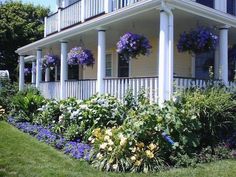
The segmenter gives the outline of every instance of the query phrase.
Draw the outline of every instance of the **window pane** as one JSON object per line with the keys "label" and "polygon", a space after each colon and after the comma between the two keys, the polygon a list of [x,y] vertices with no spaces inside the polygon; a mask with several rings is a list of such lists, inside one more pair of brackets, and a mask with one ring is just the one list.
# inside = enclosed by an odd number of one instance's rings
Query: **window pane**
{"label": "window pane", "polygon": [[197,0],[195,1],[203,5],[214,8],[214,0]]}
{"label": "window pane", "polygon": [[236,15],[236,0],[227,0],[227,12],[233,15]]}
{"label": "window pane", "polygon": [[119,58],[118,61],[119,59],[118,64],[118,77],[129,77],[129,63],[126,61]]}
{"label": "window pane", "polygon": [[111,54],[107,54],[106,57],[106,64],[105,69],[106,73],[106,77],[111,77],[112,75],[112,55]]}
{"label": "window pane", "polygon": [[209,79],[209,70],[210,66],[214,66],[214,52],[206,52],[208,53],[204,53],[196,55],[196,78],[205,79]]}

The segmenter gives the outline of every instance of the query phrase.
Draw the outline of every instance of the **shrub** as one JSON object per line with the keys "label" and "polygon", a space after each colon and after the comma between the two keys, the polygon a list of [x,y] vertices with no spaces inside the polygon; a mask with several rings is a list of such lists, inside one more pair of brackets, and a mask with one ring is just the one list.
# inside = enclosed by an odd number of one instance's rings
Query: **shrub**
{"label": "shrub", "polygon": [[37,117],[34,121],[36,123],[41,123],[44,125],[51,126],[53,131],[59,133],[63,134],[67,139],[71,140],[82,139],[86,141],[91,134],[92,130],[99,127],[111,127],[115,125],[119,125],[123,122],[124,116],[124,108],[120,102],[116,98],[106,95],[97,96],[97,95],[87,100],[81,101],[74,99],[76,98],[71,98],[57,102],[58,101],[50,101],[44,106],[39,109],[39,113]]}
{"label": "shrub", "polygon": [[13,111],[12,109],[11,114],[19,121],[27,121],[32,122],[33,120],[33,118],[37,112],[37,109],[42,106],[45,102],[45,99],[40,95],[39,91],[33,88],[29,88],[29,89],[22,91],[18,92],[12,99],[12,105]]}
{"label": "shrub", "polygon": [[5,109],[6,113],[8,113],[12,108],[10,102],[11,104],[12,98],[18,91],[18,88],[17,83],[12,83],[11,81],[7,80],[1,80],[0,83],[1,81],[0,96],[0,103],[3,109]]}
{"label": "shrub", "polygon": [[179,103],[188,110],[193,109],[197,117],[201,124],[201,129],[196,133],[200,135],[201,139],[200,142],[203,147],[208,145],[213,147],[226,136],[232,133],[236,126],[236,100],[234,99],[232,94],[225,92],[225,90],[220,88],[209,88],[205,90],[198,90],[185,92],[180,98]]}

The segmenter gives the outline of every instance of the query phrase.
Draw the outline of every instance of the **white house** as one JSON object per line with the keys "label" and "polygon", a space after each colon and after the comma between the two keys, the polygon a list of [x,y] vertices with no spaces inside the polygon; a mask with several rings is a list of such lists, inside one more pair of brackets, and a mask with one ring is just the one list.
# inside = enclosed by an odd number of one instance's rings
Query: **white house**
{"label": "white house", "polygon": [[[229,83],[229,74],[232,74],[229,68],[236,67],[228,65],[228,47],[236,44],[236,0],[57,0],[58,10],[57,12],[45,18],[45,38],[27,45],[20,48],[16,51],[20,57],[20,67],[19,82],[20,90],[24,89],[24,62],[32,62],[32,66],[36,65],[36,74],[32,73],[32,82],[46,97],[51,98],[63,99],[67,97],[76,97],[79,99],[84,99],[89,97],[96,93],[109,93],[122,99],[127,89],[132,89],[133,94],[137,94],[140,89],[144,88],[147,96],[153,101],[159,100],[159,104],[170,98],[174,90],[192,86],[201,87],[205,85],[209,75],[209,66],[214,65],[214,75],[215,79],[221,79],[225,84]],[[219,37],[219,45],[215,51],[193,56],[187,53],[178,53],[176,46],[177,42],[181,33],[200,25],[214,28]],[[116,49],[116,44],[120,37],[126,32],[131,32],[144,35],[150,40],[153,48],[150,56],[143,56],[137,59],[133,59],[128,63],[120,61]],[[67,54],[71,48],[78,45],[82,45],[92,51],[95,57],[95,63],[93,67],[68,67],[67,62]],[[43,57],[46,53],[52,53],[60,56],[60,66],[56,67],[53,71],[47,69],[43,78],[40,65]]]}

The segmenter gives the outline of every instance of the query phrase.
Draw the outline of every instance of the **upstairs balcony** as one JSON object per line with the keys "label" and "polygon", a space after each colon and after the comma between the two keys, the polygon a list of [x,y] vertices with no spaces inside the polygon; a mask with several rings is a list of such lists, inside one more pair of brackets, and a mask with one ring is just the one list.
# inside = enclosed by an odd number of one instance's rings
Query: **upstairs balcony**
{"label": "upstairs balcony", "polygon": [[112,0],[114,1],[108,0],[78,0],[78,1],[64,8],[59,8],[57,12],[47,17],[45,17],[45,30],[44,37],[46,37],[50,35],[61,31],[68,28],[86,21],[101,15],[115,11],[122,8],[133,4],[143,0]]}

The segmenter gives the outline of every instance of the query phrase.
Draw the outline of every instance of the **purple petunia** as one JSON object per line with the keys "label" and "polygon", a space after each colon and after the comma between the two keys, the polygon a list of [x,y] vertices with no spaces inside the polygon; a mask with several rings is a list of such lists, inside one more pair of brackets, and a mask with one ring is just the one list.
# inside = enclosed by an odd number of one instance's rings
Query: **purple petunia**
{"label": "purple petunia", "polygon": [[51,54],[47,54],[44,56],[44,60],[42,66],[44,69],[47,68],[54,67],[58,65],[59,63],[59,57],[55,55]]}
{"label": "purple petunia", "polygon": [[93,55],[91,51],[87,49],[82,49],[82,47],[75,47],[73,48],[72,48],[68,54],[68,58],[67,63],[70,65],[84,65],[89,66],[94,64],[94,59]]}
{"label": "purple petunia", "polygon": [[132,58],[136,58],[140,55],[148,55],[151,53],[151,49],[152,47],[149,42],[147,38],[143,36],[138,34],[134,34],[130,32],[127,32],[121,37],[119,42],[117,44],[117,51],[121,58],[122,59],[127,61],[131,59]]}
{"label": "purple petunia", "polygon": [[74,158],[78,159],[82,159],[89,160],[91,147],[89,145],[81,143],[80,140],[74,141],[66,141],[66,139],[60,135],[57,134],[52,132],[49,127],[44,127],[40,125],[30,124],[32,123],[26,122],[17,122],[14,118],[10,117],[9,116],[8,121],[9,123],[16,127],[20,130],[33,136],[39,140],[39,141],[44,142],[60,150],[64,149],[63,150],[64,154],[68,154]]}
{"label": "purple petunia", "polygon": [[26,76],[30,74],[31,74],[31,68],[24,68],[24,75]]}
{"label": "purple petunia", "polygon": [[179,52],[188,52],[197,54],[198,53],[202,53],[214,50],[216,48],[218,41],[218,36],[214,34],[210,28],[203,27],[199,27],[196,29],[192,30],[189,32],[183,32],[180,36],[180,38],[177,45],[177,48]]}

